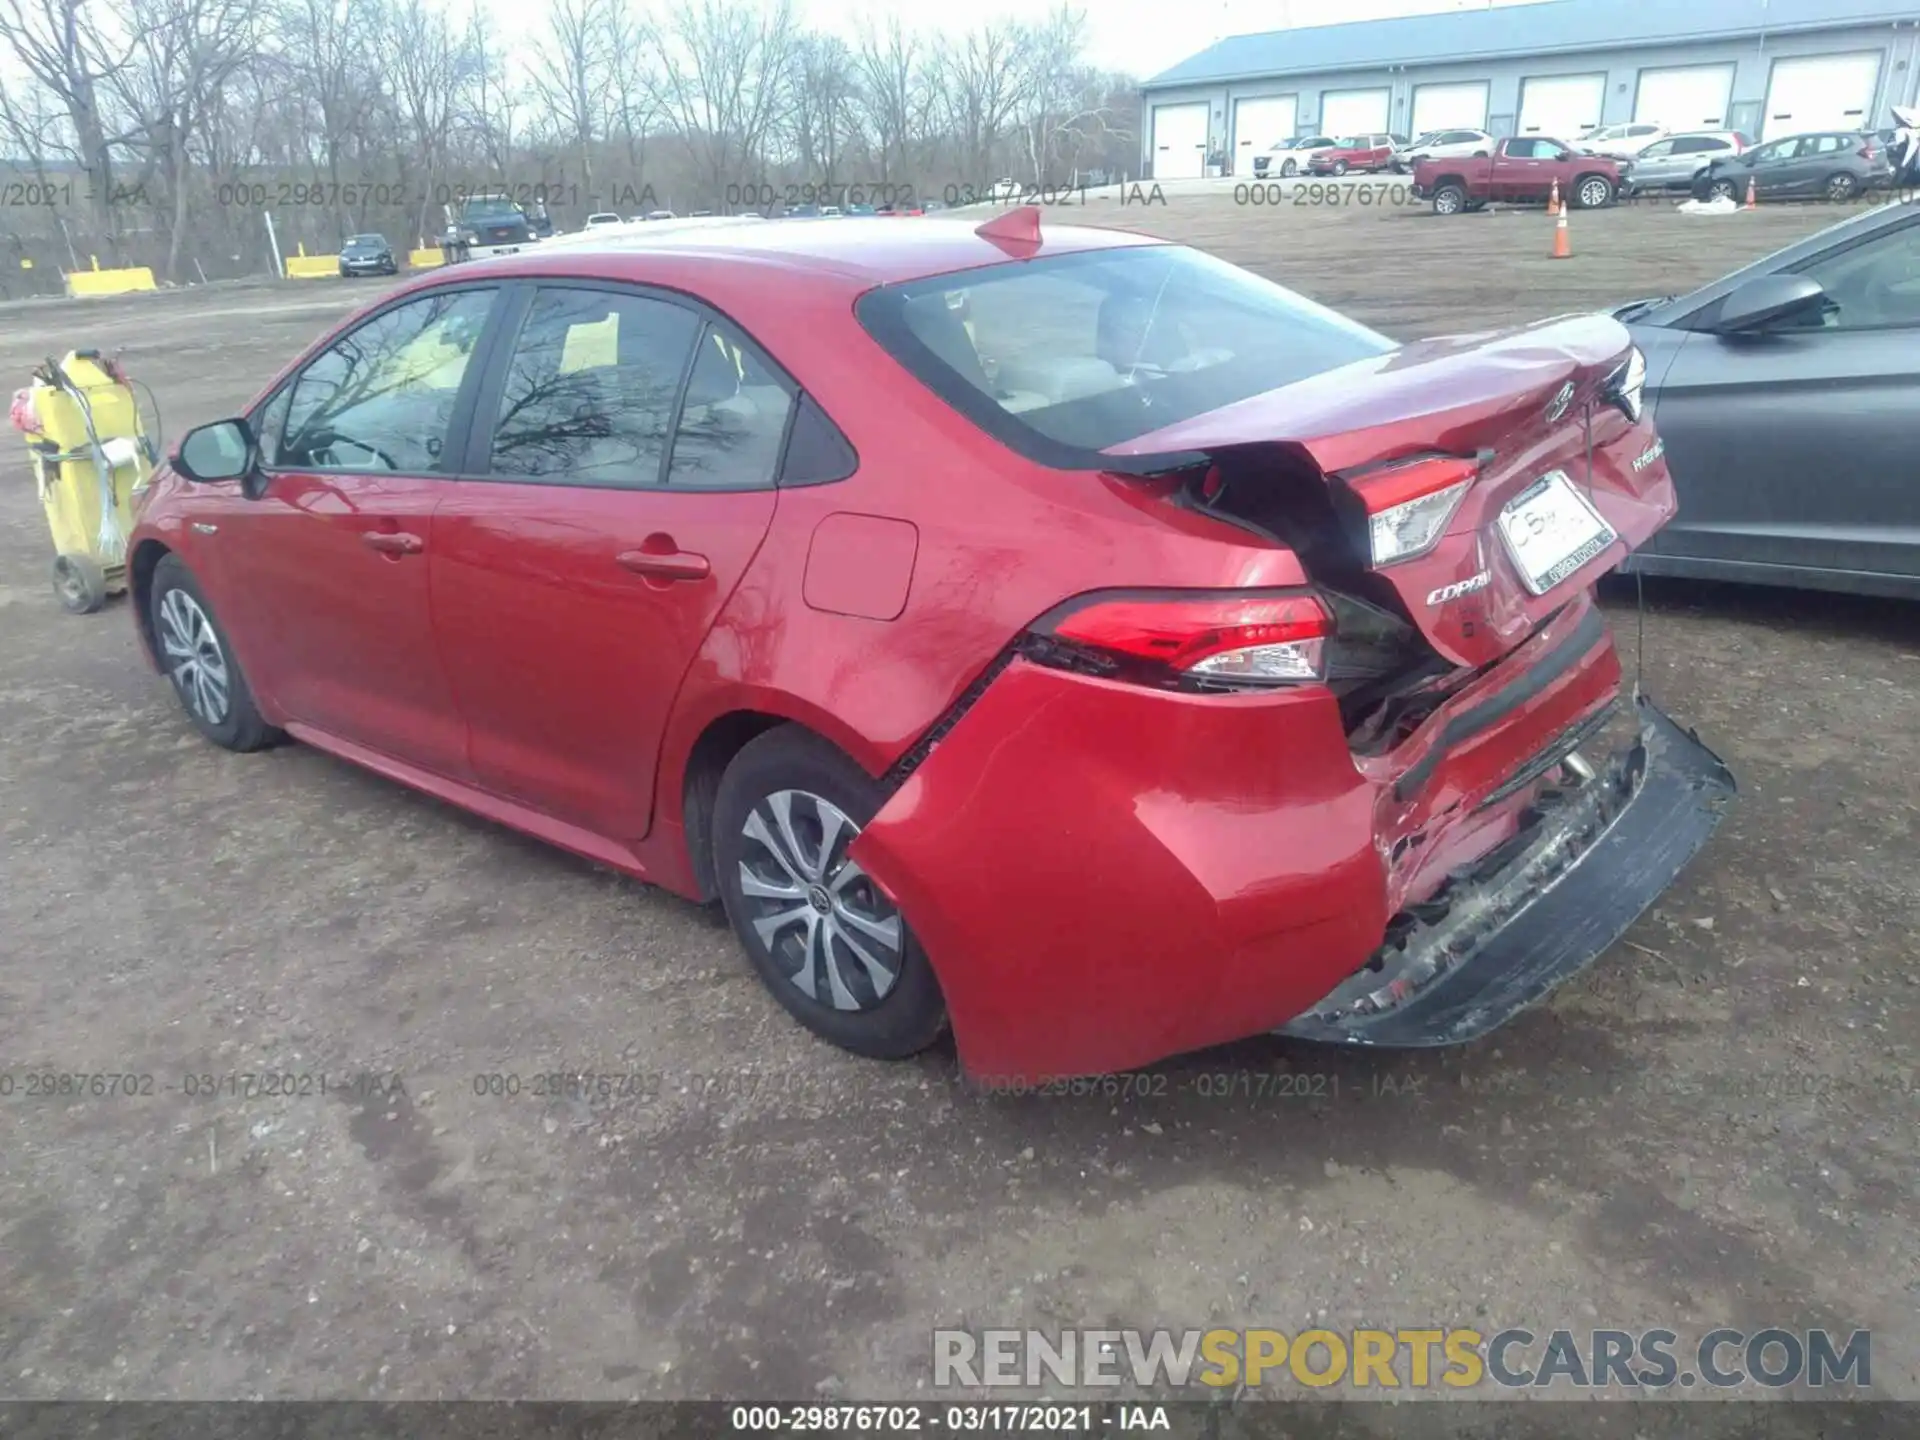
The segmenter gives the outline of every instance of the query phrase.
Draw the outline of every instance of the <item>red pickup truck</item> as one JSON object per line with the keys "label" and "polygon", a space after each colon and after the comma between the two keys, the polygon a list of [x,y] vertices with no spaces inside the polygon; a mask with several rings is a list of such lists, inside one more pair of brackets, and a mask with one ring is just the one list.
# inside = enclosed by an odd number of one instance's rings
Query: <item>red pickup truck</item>
{"label": "red pickup truck", "polygon": [[1582,208],[1598,208],[1613,202],[1631,162],[1579,153],[1557,140],[1539,137],[1513,137],[1496,142],[1491,155],[1422,159],[1415,166],[1412,186],[1415,197],[1430,200],[1436,213],[1446,215],[1479,210],[1491,201],[1545,202],[1557,180],[1562,198]]}

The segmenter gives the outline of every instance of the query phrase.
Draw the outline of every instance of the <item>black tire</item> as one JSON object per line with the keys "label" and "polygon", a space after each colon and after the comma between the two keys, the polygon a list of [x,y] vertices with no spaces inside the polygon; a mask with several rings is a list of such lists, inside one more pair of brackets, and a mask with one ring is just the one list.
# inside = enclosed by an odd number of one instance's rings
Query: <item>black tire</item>
{"label": "black tire", "polygon": [[1292,178],[1298,174],[1298,166],[1296,161],[1290,158],[1283,162],[1280,172],[1281,178]]}
{"label": "black tire", "polygon": [[1341,159],[1333,162],[1331,166],[1331,173],[1336,177],[1343,176],[1348,172],[1349,166],[1347,161]]}
{"label": "black tire", "polygon": [[1571,198],[1580,209],[1603,209],[1614,201],[1617,186],[1603,175],[1590,174],[1577,177],[1571,189]]}
{"label": "black tire", "polygon": [[[726,913],[752,965],[779,1002],[808,1029],[843,1048],[871,1058],[902,1059],[931,1045],[947,1027],[944,1001],[931,966],[903,918],[854,867],[846,882],[845,843],[878,812],[886,794],[878,783],[826,740],[791,724],[766,732],[743,747],[725,771],[716,794],[712,824],[714,873]],[[752,837],[752,827],[771,839],[778,827],[775,797],[785,794],[795,844],[774,849]],[[855,827],[821,856],[819,840],[831,822],[814,804],[823,800]],[[840,919],[850,910],[869,924],[895,922],[896,952]],[[848,948],[848,933],[858,934],[870,955],[893,966],[884,988]],[[748,874],[767,886],[793,890],[795,897],[746,894]],[[796,923],[777,924],[786,913],[801,917]],[[756,925],[775,925],[766,939]],[[854,1006],[835,1003],[835,994]]]}
{"label": "black tire", "polygon": [[1823,195],[1831,203],[1848,203],[1859,193],[1860,184],[1854,175],[1841,171],[1829,177],[1823,187]]}
{"label": "black tire", "polygon": [[1722,177],[1714,177],[1707,180],[1700,188],[1700,198],[1708,200],[1719,199],[1739,199],[1738,188],[1732,178]]}
{"label": "black tire", "polygon": [[[260,714],[232,646],[191,572],[176,556],[168,554],[155,566],[149,599],[150,618],[159,662],[188,718],[205,737],[224,748],[238,752],[256,751],[282,739],[282,733],[267,724]],[[174,659],[168,648],[170,638],[193,640],[198,636],[183,634],[182,620],[196,611],[204,619],[212,653],[222,665],[225,679],[225,706],[204,703],[209,697],[169,663]],[[203,664],[209,657],[206,647],[196,646]]]}
{"label": "black tire", "polygon": [[64,609],[73,614],[92,614],[102,608],[107,597],[106,579],[103,570],[91,557],[80,554],[64,554],[56,558],[52,567],[53,588]]}
{"label": "black tire", "polygon": [[1464,212],[1470,208],[1464,188],[1457,183],[1449,182],[1436,187],[1432,199],[1432,204],[1435,215],[1452,215]]}

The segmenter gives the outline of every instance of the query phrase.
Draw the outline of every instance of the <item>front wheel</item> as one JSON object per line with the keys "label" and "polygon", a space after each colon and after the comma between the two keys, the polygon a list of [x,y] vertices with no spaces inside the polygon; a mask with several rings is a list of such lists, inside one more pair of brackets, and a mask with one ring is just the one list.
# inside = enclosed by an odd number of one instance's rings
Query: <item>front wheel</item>
{"label": "front wheel", "polygon": [[1457,184],[1448,184],[1440,186],[1434,193],[1432,203],[1434,212],[1439,215],[1454,215],[1466,208],[1466,197],[1464,189]]}
{"label": "front wheel", "polygon": [[1738,198],[1737,187],[1732,179],[1721,177],[1709,180],[1704,187],[1705,193],[1704,198],[1711,200],[1732,200]]}
{"label": "front wheel", "polygon": [[809,1030],[853,1052],[874,1058],[903,1059],[933,1044],[946,1027],[945,1004],[931,966],[899,910],[849,855],[850,846],[886,799],[878,783],[827,741],[794,726],[783,726],[757,737],[740,751],[723,775],[713,806],[714,867],[724,909],[751,963],[777,1000]]}
{"label": "front wheel", "polygon": [[155,568],[150,597],[150,614],[157,657],[190,721],[207,738],[226,749],[243,752],[262,748],[280,737],[261,717],[246,679],[228,641],[191,572],[175,555],[166,555]]}
{"label": "front wheel", "polygon": [[1603,208],[1612,202],[1615,194],[1615,188],[1612,182],[1602,176],[1587,176],[1578,181],[1575,188],[1576,203],[1583,209],[1594,209]]}
{"label": "front wheel", "polygon": [[1332,174],[1337,177],[1342,176],[1348,173],[1349,165],[1345,160],[1336,160],[1331,167]]}
{"label": "front wheel", "polygon": [[1291,178],[1297,175],[1298,169],[1297,162],[1291,158],[1283,162],[1280,172],[1281,178]]}

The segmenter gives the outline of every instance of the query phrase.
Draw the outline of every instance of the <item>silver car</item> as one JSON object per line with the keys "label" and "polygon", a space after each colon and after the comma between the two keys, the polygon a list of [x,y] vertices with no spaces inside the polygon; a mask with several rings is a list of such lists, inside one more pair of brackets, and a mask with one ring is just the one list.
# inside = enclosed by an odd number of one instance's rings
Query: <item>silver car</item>
{"label": "silver car", "polygon": [[1671,190],[1690,191],[1696,174],[1714,159],[1737,154],[1749,148],[1752,142],[1738,131],[1693,132],[1661,138],[1640,151],[1624,183],[1628,193]]}

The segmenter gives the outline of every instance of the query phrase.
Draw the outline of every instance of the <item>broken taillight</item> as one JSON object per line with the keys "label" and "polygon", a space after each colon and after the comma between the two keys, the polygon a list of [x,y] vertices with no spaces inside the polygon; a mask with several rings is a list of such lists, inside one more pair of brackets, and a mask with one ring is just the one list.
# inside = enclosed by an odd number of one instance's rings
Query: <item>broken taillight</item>
{"label": "broken taillight", "polygon": [[1259,688],[1319,681],[1326,677],[1326,642],[1335,627],[1326,603],[1309,590],[1268,591],[1211,591],[1099,592],[1068,603],[1037,622],[1033,633],[1090,657],[1104,657],[1118,677],[1210,688]]}
{"label": "broken taillight", "polygon": [[1347,484],[1365,510],[1368,562],[1377,569],[1420,556],[1434,548],[1480,471],[1481,459],[1431,455],[1347,477]]}

